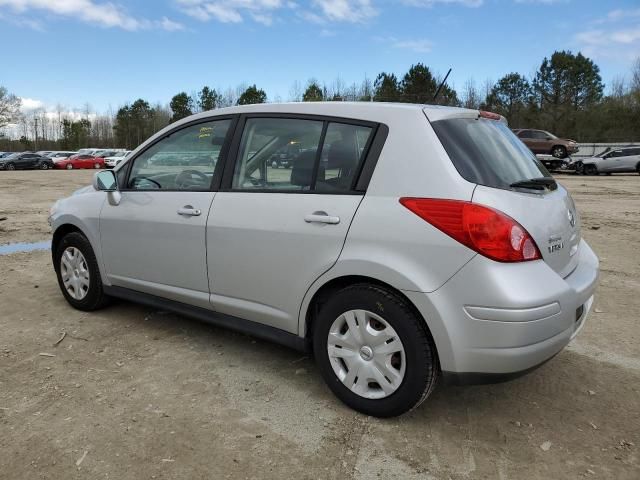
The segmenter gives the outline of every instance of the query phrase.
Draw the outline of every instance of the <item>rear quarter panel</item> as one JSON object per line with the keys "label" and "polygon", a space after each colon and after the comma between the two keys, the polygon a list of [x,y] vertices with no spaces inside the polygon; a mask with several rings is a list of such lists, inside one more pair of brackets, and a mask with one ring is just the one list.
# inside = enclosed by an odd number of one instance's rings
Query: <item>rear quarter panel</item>
{"label": "rear quarter panel", "polygon": [[390,130],[364,198],[353,220],[340,256],[335,265],[311,286],[303,302],[299,322],[301,335],[303,335],[307,308],[314,294],[328,281],[342,276],[359,275],[377,279],[399,290],[429,292],[438,289],[476,254],[426,222],[400,204],[398,199],[405,197],[445,198],[471,201],[475,185],[465,180],[460,176],[450,160],[427,119],[420,110],[392,113],[385,121]]}

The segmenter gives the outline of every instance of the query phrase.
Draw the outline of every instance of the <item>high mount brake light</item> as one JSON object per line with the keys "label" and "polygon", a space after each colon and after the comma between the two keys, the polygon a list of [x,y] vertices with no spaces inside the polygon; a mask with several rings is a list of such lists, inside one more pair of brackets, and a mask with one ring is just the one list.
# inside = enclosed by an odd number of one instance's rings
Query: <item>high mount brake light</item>
{"label": "high mount brake light", "polygon": [[406,197],[399,200],[402,205],[418,216],[454,239],[484,256],[499,262],[520,262],[541,259],[541,254],[535,242],[528,232],[516,221],[502,212],[489,207],[464,201],[440,199],[420,198],[410,198]]}
{"label": "high mount brake light", "polygon": [[479,113],[480,117],[489,119],[494,120],[498,120],[499,122],[502,118],[501,115],[492,112],[484,111],[480,110]]}

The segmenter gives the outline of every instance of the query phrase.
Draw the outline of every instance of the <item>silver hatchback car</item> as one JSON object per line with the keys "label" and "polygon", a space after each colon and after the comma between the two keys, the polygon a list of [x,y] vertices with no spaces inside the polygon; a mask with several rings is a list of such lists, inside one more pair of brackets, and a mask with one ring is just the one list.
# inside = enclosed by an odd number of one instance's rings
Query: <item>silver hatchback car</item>
{"label": "silver hatchback car", "polygon": [[[349,406],[364,413],[384,417],[402,414],[424,401],[439,380],[457,384],[500,381],[528,372],[559,353],[581,329],[592,305],[598,277],[598,259],[581,236],[579,215],[567,190],[557,184],[526,146],[510,131],[502,117],[488,112],[435,106],[368,103],[303,103],[242,106],[202,113],[171,125],[144,143],[114,170],[97,172],[92,185],[53,205],[51,212],[53,263],[63,295],[75,309],[96,310],[112,296],[169,310],[314,353],[318,368],[331,390]],[[288,145],[296,145],[290,168],[273,168],[271,157]]]}

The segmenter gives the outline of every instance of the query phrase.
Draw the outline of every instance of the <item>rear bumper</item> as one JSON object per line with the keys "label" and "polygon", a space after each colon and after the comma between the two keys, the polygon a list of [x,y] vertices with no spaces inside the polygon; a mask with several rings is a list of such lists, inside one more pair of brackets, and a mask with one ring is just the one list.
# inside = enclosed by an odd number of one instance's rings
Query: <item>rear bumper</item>
{"label": "rear bumper", "polygon": [[599,272],[598,259],[586,242],[580,241],[578,266],[567,278],[562,278],[543,261],[509,264],[496,263],[479,255],[475,257],[441,288],[431,293],[405,292],[422,312],[433,334],[445,379],[452,383],[480,383],[506,380],[526,373],[547,361],[558,353],[577,335],[584,325],[591,309]]}

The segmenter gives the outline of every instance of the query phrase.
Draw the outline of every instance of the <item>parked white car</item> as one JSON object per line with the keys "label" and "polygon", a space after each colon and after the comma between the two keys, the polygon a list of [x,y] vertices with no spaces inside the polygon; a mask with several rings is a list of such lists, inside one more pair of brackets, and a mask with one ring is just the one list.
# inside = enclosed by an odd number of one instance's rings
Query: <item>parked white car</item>
{"label": "parked white car", "polygon": [[54,151],[47,155],[48,159],[49,158],[55,163],[65,160],[71,156],[76,154],[76,152],[64,151]]}
{"label": "parked white car", "polygon": [[627,147],[608,150],[596,156],[579,160],[575,162],[576,174],[597,175],[601,173],[609,174],[614,173],[640,173],[640,147]]}
{"label": "parked white car", "polygon": [[107,157],[104,159],[105,163],[105,166],[107,166],[107,168],[113,168],[126,159],[127,157],[131,152],[132,151],[124,151],[119,155]]}
{"label": "parked white car", "polygon": [[[63,296],[73,308],[89,311],[102,307],[114,296],[186,315],[314,353],[319,370],[331,390],[349,406],[364,413],[382,417],[403,414],[428,398],[440,376],[449,383],[472,383],[503,380],[526,373],[557,355],[582,328],[592,305],[599,272],[598,258],[581,236],[580,219],[568,190],[558,184],[497,114],[448,107],[381,103],[312,103],[252,105],[204,112],[173,124],[149,139],[114,169],[95,173],[93,186],[57,202],[51,210],[53,264]],[[272,168],[272,155],[294,140],[301,148],[290,169]]]}

